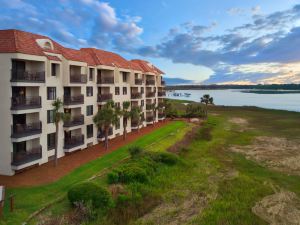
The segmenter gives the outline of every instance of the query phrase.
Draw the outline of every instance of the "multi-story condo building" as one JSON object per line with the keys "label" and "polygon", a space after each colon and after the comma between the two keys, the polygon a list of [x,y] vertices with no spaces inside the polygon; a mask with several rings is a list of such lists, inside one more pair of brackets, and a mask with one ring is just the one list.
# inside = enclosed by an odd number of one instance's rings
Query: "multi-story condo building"
{"label": "multi-story condo building", "polygon": [[[72,116],[70,120],[59,125],[58,157],[62,157],[67,154],[79,150],[83,150],[89,146],[99,143],[103,138],[103,133],[93,123],[93,117],[101,106],[108,100],[112,100],[121,106],[124,101],[130,101],[132,106],[140,106],[145,116],[144,126],[164,119],[164,112],[163,103],[165,94],[162,76],[163,72],[150,63],[142,60],[133,60],[129,61],[114,53],[92,48],[85,48],[77,50],[64,47],[48,37],[16,30],[0,30],[0,80],[1,86],[0,91],[1,95],[0,120],[1,127],[0,140],[1,145],[0,152],[0,175],[12,175],[27,168],[45,163],[54,158],[55,138],[55,129],[52,102],[59,97],[64,103],[64,111]],[[122,134],[123,121],[121,117],[119,126],[110,128],[109,139]],[[136,121],[128,121],[127,132],[137,128]],[[156,111],[150,110],[150,105],[155,103],[160,108]]]}

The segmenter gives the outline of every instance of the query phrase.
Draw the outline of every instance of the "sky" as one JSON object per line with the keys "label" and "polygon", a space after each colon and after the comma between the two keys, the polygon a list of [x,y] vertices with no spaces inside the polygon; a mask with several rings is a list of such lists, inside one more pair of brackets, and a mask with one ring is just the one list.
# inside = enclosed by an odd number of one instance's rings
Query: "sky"
{"label": "sky", "polygon": [[221,0],[153,0],[149,1],[131,0],[0,0],[0,29],[17,29],[45,35],[65,46],[78,49],[82,47],[94,47],[118,53],[127,59],[141,58],[150,61],[166,73],[166,77],[175,77],[192,80],[206,84],[218,83],[223,84],[231,83],[235,84],[300,83],[300,1],[290,0]]}

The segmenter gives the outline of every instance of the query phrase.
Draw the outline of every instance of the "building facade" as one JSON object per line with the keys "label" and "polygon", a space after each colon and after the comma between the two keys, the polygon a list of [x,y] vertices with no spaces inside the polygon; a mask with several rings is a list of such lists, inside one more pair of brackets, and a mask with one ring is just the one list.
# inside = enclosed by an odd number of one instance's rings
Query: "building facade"
{"label": "building facade", "polygon": [[[104,103],[111,99],[121,106],[124,101],[130,101],[132,107],[141,107],[145,120],[141,126],[146,126],[165,119],[163,100],[165,96],[164,83],[162,79],[163,72],[150,63],[142,60],[133,60],[129,61],[114,53],[92,48],[87,48],[78,50],[66,48],[45,36],[30,33],[16,30],[0,30],[0,73],[1,92],[0,122],[2,129],[0,136],[1,147],[0,152],[0,175],[12,175],[27,168],[53,160],[55,148],[55,128],[52,102],[59,97],[64,102],[63,111],[70,114],[70,120],[59,123],[58,157],[62,157],[67,154],[78,150],[82,150],[103,140],[103,133],[93,124],[93,117]],[[123,121],[120,117],[120,125],[112,127],[109,134],[110,139],[123,134]],[[137,128],[137,122],[128,120],[127,133]],[[150,106],[154,104],[158,107],[154,112]]]}

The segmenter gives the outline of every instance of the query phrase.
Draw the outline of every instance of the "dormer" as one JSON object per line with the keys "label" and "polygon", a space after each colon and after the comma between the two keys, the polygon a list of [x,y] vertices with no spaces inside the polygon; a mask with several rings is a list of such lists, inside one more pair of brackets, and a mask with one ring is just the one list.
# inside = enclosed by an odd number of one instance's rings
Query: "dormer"
{"label": "dormer", "polygon": [[47,50],[53,50],[54,48],[52,41],[49,39],[36,39],[37,44],[43,49],[46,51]]}

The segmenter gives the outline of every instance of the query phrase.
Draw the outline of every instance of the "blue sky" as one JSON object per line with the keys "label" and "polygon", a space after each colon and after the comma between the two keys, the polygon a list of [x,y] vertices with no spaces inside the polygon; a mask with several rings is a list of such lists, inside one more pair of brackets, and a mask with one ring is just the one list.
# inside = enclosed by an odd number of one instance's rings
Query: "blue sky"
{"label": "blue sky", "polygon": [[168,77],[177,77],[210,83],[300,83],[300,50],[300,1],[290,0],[267,0],[263,1],[251,0],[228,0],[224,1],[216,0],[154,0],[150,1],[132,0],[109,0],[105,1],[93,0],[8,0],[0,0],[0,29],[18,29],[46,35],[66,46],[76,48],[91,46],[120,53],[126,58],[141,58],[149,60],[165,71]]}

